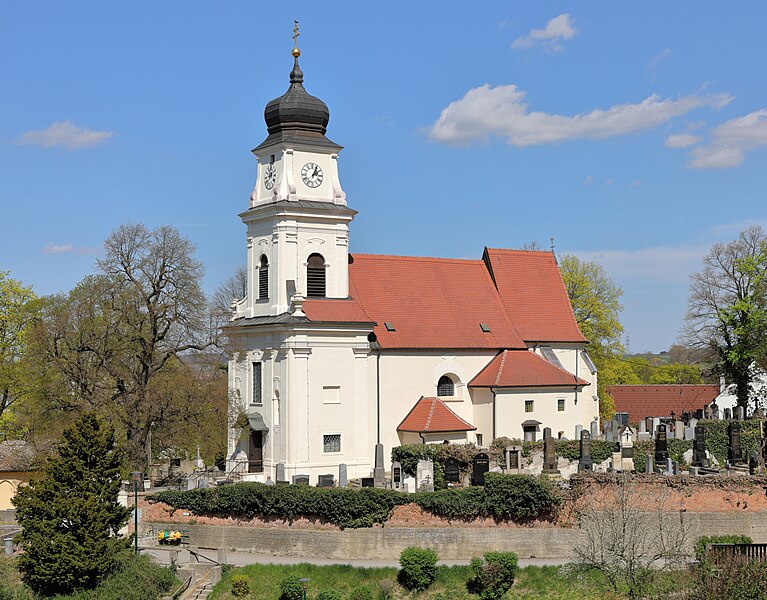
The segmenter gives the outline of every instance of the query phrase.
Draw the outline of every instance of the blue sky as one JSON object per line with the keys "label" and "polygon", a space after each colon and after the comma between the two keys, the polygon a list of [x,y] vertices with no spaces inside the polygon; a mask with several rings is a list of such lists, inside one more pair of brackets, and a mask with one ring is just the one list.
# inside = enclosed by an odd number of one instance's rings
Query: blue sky
{"label": "blue sky", "polygon": [[767,6],[762,2],[484,2],[480,3],[232,2],[4,2],[0,8],[0,191],[1,220],[0,267],[44,294],[67,290],[92,270],[105,236],[122,223],[173,224],[196,243],[206,268],[205,287],[210,292],[244,260],[244,227],[236,214],[246,208],[257,168],[250,150],[264,139],[263,107],[288,87],[292,19],[301,21],[301,62],[307,90],[331,107],[328,137],[342,145],[341,176],[349,204],[360,212],[351,229],[351,251],[479,258],[484,246],[517,248],[534,240],[546,248],[553,236],[557,251],[599,261],[624,290],[622,319],[633,351],[663,350],[676,340],[686,306],[688,278],[713,243],[733,239],[746,225],[767,223],[765,196],[767,172]]}

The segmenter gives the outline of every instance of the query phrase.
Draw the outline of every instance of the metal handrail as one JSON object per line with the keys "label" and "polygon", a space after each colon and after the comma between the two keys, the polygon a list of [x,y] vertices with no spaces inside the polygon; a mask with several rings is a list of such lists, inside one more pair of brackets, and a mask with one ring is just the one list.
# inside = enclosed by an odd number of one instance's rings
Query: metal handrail
{"label": "metal handrail", "polygon": [[213,563],[218,566],[222,566],[222,563],[219,563],[219,562],[208,557],[198,553],[190,549],[189,548],[189,553],[193,556],[198,559],[197,562],[200,563],[199,559],[201,558],[212,563]]}
{"label": "metal handrail", "polygon": [[183,592],[187,590],[192,582],[193,576],[190,575],[181,585],[171,596],[171,600],[177,600]]}
{"label": "metal handrail", "polygon": [[211,568],[197,581],[195,585],[191,590],[186,593],[183,599],[184,600],[188,599],[200,586],[200,584],[208,580],[213,568]]}

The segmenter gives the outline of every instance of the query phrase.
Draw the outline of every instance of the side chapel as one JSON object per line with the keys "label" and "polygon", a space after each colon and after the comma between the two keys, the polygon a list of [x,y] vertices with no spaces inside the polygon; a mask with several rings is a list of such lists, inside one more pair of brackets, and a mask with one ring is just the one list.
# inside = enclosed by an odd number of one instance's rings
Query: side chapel
{"label": "side chapel", "polygon": [[339,177],[339,153],[343,148],[325,136],[330,114],[326,103],[306,92],[298,59],[301,51],[294,47],[289,89],[265,107],[267,138],[252,151],[258,160],[256,184],[247,209],[239,215],[247,228],[247,296],[233,304],[233,316],[225,331],[230,341],[228,467],[246,473],[246,480],[308,475],[314,485],[320,474],[337,473],[339,464],[346,464],[349,479],[372,475],[376,444],[382,444],[386,465],[393,446],[416,443],[471,442],[487,447],[498,436],[531,440],[541,439],[544,426],[556,436],[574,439],[576,427],[598,420],[597,372],[585,349],[587,342],[577,325],[553,252],[485,248],[479,260],[360,254],[349,253],[349,227],[357,212],[349,207]]}

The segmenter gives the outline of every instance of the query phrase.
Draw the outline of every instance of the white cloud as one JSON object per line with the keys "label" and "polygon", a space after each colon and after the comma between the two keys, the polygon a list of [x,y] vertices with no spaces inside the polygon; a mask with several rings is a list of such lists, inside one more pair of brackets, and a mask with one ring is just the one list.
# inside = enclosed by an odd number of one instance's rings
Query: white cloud
{"label": "white cloud", "polygon": [[588,175],[583,181],[582,184],[585,185],[589,185],[591,184],[593,180],[593,176],[592,175]]}
{"label": "white cloud", "polygon": [[615,181],[615,178],[611,178],[607,180],[606,180],[604,185],[607,186],[612,186]]}
{"label": "white cloud", "polygon": [[637,179],[635,180],[634,180],[629,183],[629,187],[637,187],[641,185],[641,180]]}
{"label": "white cloud", "polygon": [[703,138],[692,134],[671,134],[666,139],[664,146],[671,148],[682,148],[691,146],[697,144]]}
{"label": "white cloud", "polygon": [[42,130],[33,130],[22,133],[17,140],[17,144],[30,145],[37,145],[45,148],[62,147],[69,149],[77,149],[95,146],[106,141],[115,134],[111,131],[98,131],[78,126],[67,120],[55,122],[47,128]]}
{"label": "white cloud", "polygon": [[704,145],[693,150],[688,165],[694,168],[705,169],[730,168],[740,165],[744,159],[746,152],[767,144],[767,109],[762,109],[740,117],[729,120],[714,128],[710,133],[710,140]]}
{"label": "white cloud", "polygon": [[520,147],[580,139],[604,139],[651,129],[700,107],[721,108],[733,99],[729,94],[716,94],[701,96],[688,96],[675,99],[664,99],[654,94],[639,103],[615,105],[606,110],[595,109],[588,113],[571,116],[529,111],[525,100],[526,92],[518,89],[515,84],[495,86],[485,85],[471,89],[459,100],[453,102],[443,109],[438,119],[428,130],[429,138],[435,141],[458,145],[479,141],[485,141],[494,136],[505,138],[509,144]]}
{"label": "white cloud", "polygon": [[709,250],[708,245],[689,245],[685,246],[663,246],[643,248],[632,250],[571,251],[581,259],[598,262],[610,276],[620,280],[629,280],[633,282],[671,283],[676,285],[681,281],[686,282],[690,274],[701,269],[703,258]]}
{"label": "white cloud", "polygon": [[574,21],[569,14],[565,13],[557,16],[549,20],[544,29],[533,29],[528,32],[527,36],[517,38],[512,44],[512,48],[530,48],[537,43],[541,43],[545,45],[550,49],[558,52],[564,48],[559,42],[563,40],[570,40],[576,35],[577,31],[574,27]]}
{"label": "white cloud", "polygon": [[66,244],[56,245],[51,243],[41,250],[45,254],[56,254],[69,253],[73,251],[73,244]]}
{"label": "white cloud", "polygon": [[647,69],[652,73],[653,77],[657,68],[659,64],[667,59],[671,56],[672,52],[670,48],[665,48],[650,60],[647,65]]}
{"label": "white cloud", "polygon": [[99,249],[85,246],[81,247],[75,247],[72,243],[62,244],[56,244],[50,243],[42,249],[42,253],[47,254],[65,254],[88,255],[98,254],[98,250]]}

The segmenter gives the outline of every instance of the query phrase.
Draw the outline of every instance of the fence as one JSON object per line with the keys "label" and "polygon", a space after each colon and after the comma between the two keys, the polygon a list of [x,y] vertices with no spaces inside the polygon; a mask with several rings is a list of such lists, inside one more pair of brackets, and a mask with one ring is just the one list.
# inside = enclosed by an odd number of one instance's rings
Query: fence
{"label": "fence", "polygon": [[720,559],[732,556],[737,556],[744,557],[750,561],[754,561],[767,562],[767,544],[709,544],[706,548],[707,557],[716,562]]}

